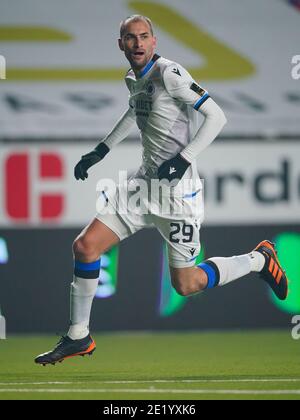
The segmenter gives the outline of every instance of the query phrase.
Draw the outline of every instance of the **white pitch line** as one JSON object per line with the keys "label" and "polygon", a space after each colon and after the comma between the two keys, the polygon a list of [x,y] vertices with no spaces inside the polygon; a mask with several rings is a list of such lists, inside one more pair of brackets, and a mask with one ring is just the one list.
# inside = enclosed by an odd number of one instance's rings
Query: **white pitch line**
{"label": "white pitch line", "polygon": [[1,381],[0,386],[6,386],[27,385],[31,385],[29,386],[36,385],[63,385],[82,384],[82,382],[60,382],[56,381],[54,382],[2,382]]}
{"label": "white pitch line", "polygon": [[[280,379],[272,378],[261,378],[257,379],[253,378],[251,379],[212,379],[178,380],[133,380],[97,381],[88,381],[89,384],[137,384],[148,383],[152,384],[165,383],[265,383],[282,382],[289,383],[300,382],[300,378],[278,378]],[[45,381],[41,382],[1,382],[0,386],[33,385],[71,385],[82,384],[82,382],[60,381],[54,381],[50,382]]]}
{"label": "white pitch line", "polygon": [[150,383],[242,383],[247,382],[251,383],[256,382],[260,383],[263,382],[300,382],[300,378],[298,379],[235,379],[219,380],[215,379],[191,380],[151,380],[141,381],[143,380],[135,381],[121,381],[123,380],[117,381],[106,381],[96,382],[96,383],[119,384],[127,384]]}
{"label": "white pitch line", "polygon": [[225,395],[300,395],[300,389],[296,390],[225,390],[227,389],[219,390],[203,389],[199,390],[173,389],[155,389],[148,389],[0,389],[0,393],[70,393],[120,393],[144,393],[163,394],[167,393],[176,394],[196,394]]}

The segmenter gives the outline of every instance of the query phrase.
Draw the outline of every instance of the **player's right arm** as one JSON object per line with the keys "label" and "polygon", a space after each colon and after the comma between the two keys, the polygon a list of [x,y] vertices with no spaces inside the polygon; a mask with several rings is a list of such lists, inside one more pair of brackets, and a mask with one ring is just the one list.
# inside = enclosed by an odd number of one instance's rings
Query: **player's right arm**
{"label": "player's right arm", "polygon": [[132,108],[131,107],[123,114],[109,134],[96,146],[94,150],[93,150],[87,154],[82,156],[80,160],[75,167],[74,171],[74,175],[77,180],[85,180],[88,176],[88,169],[92,166],[101,161],[111,149],[113,147],[127,137],[135,121],[135,114]]}

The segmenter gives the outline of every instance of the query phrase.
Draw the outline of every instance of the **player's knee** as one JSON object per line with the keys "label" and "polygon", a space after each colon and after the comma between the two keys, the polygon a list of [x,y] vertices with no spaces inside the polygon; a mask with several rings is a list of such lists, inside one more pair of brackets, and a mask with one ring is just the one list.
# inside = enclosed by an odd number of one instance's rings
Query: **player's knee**
{"label": "player's knee", "polygon": [[95,255],[95,249],[91,241],[90,241],[84,236],[83,236],[76,239],[73,244],[73,251],[75,258],[80,258],[97,259],[98,255]]}

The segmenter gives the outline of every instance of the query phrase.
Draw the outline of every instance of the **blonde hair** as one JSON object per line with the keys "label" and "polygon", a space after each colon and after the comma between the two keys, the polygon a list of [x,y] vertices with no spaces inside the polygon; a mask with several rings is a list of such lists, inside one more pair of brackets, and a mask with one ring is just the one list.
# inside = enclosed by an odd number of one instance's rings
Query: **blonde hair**
{"label": "blonde hair", "polygon": [[148,17],[141,15],[132,15],[121,21],[120,26],[120,37],[121,39],[124,34],[126,29],[127,24],[130,22],[134,22],[143,21],[147,23],[149,25],[151,34],[153,37],[153,26],[151,21]]}

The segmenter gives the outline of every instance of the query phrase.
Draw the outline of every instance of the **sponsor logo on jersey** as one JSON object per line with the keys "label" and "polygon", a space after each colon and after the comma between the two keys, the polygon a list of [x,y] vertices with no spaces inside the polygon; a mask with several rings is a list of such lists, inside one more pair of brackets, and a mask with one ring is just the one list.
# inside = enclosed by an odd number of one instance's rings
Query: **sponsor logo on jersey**
{"label": "sponsor logo on jersey", "polygon": [[192,83],[192,85],[190,87],[191,91],[192,90],[201,96],[201,97],[205,95],[206,91],[197,84],[196,83]]}

